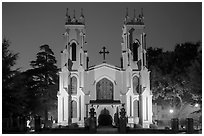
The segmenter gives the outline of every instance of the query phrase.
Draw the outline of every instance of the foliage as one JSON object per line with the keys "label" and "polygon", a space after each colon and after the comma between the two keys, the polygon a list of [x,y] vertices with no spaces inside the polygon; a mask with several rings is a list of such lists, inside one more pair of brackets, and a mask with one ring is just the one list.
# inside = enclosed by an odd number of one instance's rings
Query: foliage
{"label": "foliage", "polygon": [[177,109],[181,109],[186,103],[192,103],[199,99],[201,102],[201,97],[202,97],[201,93],[202,85],[201,81],[202,79],[201,74],[202,76],[201,56],[203,56],[199,52],[200,43],[199,42],[195,44],[187,42],[188,43],[178,44],[176,45],[174,51],[169,52],[169,51],[165,52],[158,48],[148,48],[147,53],[148,51],[148,65],[151,72],[151,87],[153,94],[153,98],[154,102],[159,103],[167,103],[171,106]]}
{"label": "foliage", "polygon": [[2,42],[2,109],[3,117],[7,117],[12,114],[18,115],[16,114],[22,114],[25,112],[26,112],[27,101],[26,94],[26,89],[24,86],[25,77],[20,73],[18,69],[13,69],[13,67],[16,63],[16,61],[18,57],[18,53],[13,53],[9,50],[10,42],[6,39],[4,38]]}
{"label": "foliage", "polygon": [[202,53],[200,50],[196,58],[191,62],[191,66],[189,67],[188,67],[187,71],[187,75],[189,79],[189,81],[187,85],[190,89],[190,90],[193,95],[194,104],[195,103],[196,103],[200,104],[201,110],[202,108]]}
{"label": "foliage", "polygon": [[56,64],[56,59],[55,59],[53,51],[50,49],[48,45],[42,45],[41,47],[40,45],[40,50],[37,54],[37,56],[36,60],[32,61],[31,61],[30,65],[34,68],[33,69],[27,70],[27,74],[33,77],[29,80],[30,92],[31,97],[32,95],[32,99],[29,103],[32,108],[31,110],[35,113],[38,114],[42,115],[44,109],[44,116],[46,121],[48,117],[48,110],[53,107],[56,107],[57,94],[58,86],[58,76],[57,74],[58,70]]}
{"label": "foliage", "polygon": [[19,69],[13,69],[13,67],[16,63],[17,57],[18,59],[18,54],[13,54],[9,49],[10,43],[7,39],[3,39],[2,44],[2,101],[3,101],[2,105],[3,117],[7,117],[14,114],[17,115],[25,115],[30,113],[44,115],[46,120],[48,115],[48,110],[56,109],[57,101],[58,79],[56,61],[54,54],[48,45],[44,45],[40,46],[40,50],[37,54],[36,60],[30,62],[33,69],[28,70],[24,72],[20,72]]}

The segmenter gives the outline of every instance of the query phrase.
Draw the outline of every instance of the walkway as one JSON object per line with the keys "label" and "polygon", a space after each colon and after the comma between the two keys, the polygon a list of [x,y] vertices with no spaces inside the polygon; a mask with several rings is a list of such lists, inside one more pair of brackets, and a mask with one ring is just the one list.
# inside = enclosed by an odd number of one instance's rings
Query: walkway
{"label": "walkway", "polygon": [[111,126],[102,126],[97,128],[97,132],[95,133],[102,134],[117,134],[118,132],[117,128],[115,128]]}

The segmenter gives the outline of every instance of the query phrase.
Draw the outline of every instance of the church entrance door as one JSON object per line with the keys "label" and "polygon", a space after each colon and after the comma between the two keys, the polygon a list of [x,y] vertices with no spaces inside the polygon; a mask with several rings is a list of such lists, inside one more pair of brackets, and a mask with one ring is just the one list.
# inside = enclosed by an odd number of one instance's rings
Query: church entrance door
{"label": "church entrance door", "polygon": [[98,118],[98,122],[99,126],[112,126],[112,122],[113,120],[110,114],[109,113],[109,112],[105,107],[101,112]]}

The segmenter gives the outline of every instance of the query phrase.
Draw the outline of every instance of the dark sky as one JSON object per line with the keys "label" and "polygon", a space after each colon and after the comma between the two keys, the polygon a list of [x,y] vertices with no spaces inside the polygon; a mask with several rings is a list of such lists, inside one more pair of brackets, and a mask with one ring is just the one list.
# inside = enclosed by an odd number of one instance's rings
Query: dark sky
{"label": "dark sky", "polygon": [[138,2],[130,3],[131,2],[125,3],[89,3],[91,2],[83,3],[79,2],[75,3],[30,3],[14,3],[10,2],[6,3],[2,3],[2,37],[5,37],[11,41],[11,50],[20,53],[17,63],[17,67],[21,67],[23,71],[29,68],[30,61],[35,60],[36,55],[39,50],[39,46],[43,44],[48,44],[54,52],[57,60],[58,68],[60,65],[60,51],[64,49],[64,41],[62,35],[64,32],[64,25],[66,8],[69,8],[70,15],[73,16],[73,9],[76,9],[76,16],[79,17],[81,8],[83,8],[86,21],[86,38],[87,44],[85,48],[88,50],[88,54],[90,58],[90,65],[93,65],[102,63],[102,56],[97,53],[101,50],[102,46],[106,46],[110,53],[107,57],[107,63],[120,66],[122,26],[126,11],[127,6],[129,9],[129,15],[133,18],[133,11],[136,7],[136,15],[140,14],[140,9],[143,8],[146,28],[145,31],[147,35],[147,47],[160,47],[166,50],[173,50],[176,43],[180,43],[188,41],[196,42],[202,40],[202,3],[151,3],[136,3]]}

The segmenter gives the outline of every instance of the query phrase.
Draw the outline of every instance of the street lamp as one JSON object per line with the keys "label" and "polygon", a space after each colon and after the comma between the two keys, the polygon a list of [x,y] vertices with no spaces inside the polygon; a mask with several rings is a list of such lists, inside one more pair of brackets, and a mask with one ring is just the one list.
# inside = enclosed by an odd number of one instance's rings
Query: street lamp
{"label": "street lamp", "polygon": [[200,106],[199,105],[197,102],[195,105],[196,108]]}
{"label": "street lamp", "polygon": [[172,114],[174,111],[175,110],[171,109],[168,111]]}

